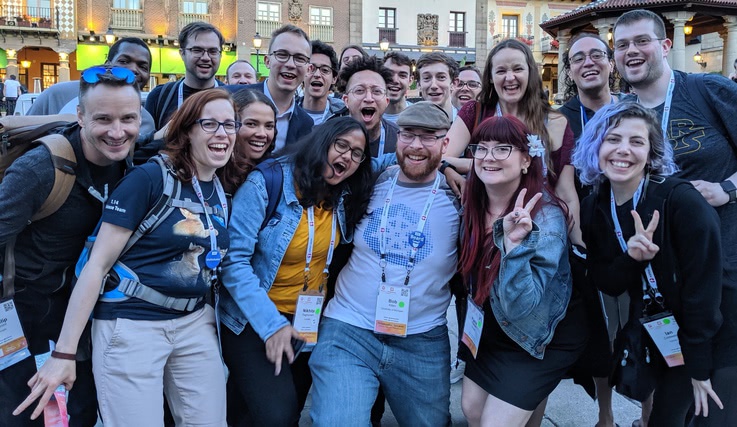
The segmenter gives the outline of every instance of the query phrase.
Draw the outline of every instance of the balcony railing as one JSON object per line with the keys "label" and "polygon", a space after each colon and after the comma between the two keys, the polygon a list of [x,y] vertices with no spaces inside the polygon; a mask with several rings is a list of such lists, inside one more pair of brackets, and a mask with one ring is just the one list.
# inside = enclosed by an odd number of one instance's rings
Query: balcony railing
{"label": "balcony railing", "polygon": [[34,28],[57,28],[56,24],[58,11],[56,9],[37,7],[27,7],[16,5],[0,5],[0,26],[8,26]]}
{"label": "balcony railing", "polygon": [[466,32],[449,32],[449,42],[448,47],[466,47]]}
{"label": "balcony railing", "polygon": [[111,28],[117,29],[136,30],[143,30],[143,9],[133,9],[111,8]]}
{"label": "balcony railing", "polygon": [[256,30],[262,37],[266,38],[270,38],[272,33],[276,30],[282,26],[281,21],[264,20],[260,20],[256,19]]}
{"label": "balcony railing", "polygon": [[309,35],[311,40],[320,40],[324,42],[333,42],[333,25],[327,25],[311,24],[309,27]]}
{"label": "balcony railing", "polygon": [[204,22],[210,22],[210,14],[186,13],[180,13],[179,18],[179,26],[180,30],[187,25],[193,22],[203,21]]}
{"label": "balcony railing", "polygon": [[385,37],[389,43],[392,44],[396,44],[396,28],[379,28],[379,39],[377,40],[382,41]]}

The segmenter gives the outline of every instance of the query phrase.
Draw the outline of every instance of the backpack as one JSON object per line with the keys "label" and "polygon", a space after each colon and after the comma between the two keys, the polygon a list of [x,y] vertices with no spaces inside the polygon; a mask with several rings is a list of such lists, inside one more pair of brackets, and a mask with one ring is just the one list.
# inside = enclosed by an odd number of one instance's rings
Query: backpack
{"label": "backpack", "polygon": [[[67,199],[72,189],[76,179],[75,170],[77,163],[73,147],[66,137],[60,134],[48,133],[54,129],[65,126],[76,119],[74,115],[53,115],[49,116],[7,116],[0,119],[0,183],[7,170],[14,161],[31,149],[41,144],[50,152],[55,171],[54,182],[51,192],[38,211],[31,217],[31,221],[36,221],[47,217],[56,212]],[[2,276],[3,289],[2,297],[11,297],[14,293],[15,265],[14,251],[15,235],[6,242],[3,271]]]}
{"label": "backpack", "polygon": [[[149,162],[157,163],[161,170],[163,182],[163,190],[161,195],[147,213],[144,218],[129,239],[114,265],[102,281],[99,301],[105,302],[119,302],[134,297],[152,304],[175,310],[188,312],[192,311],[204,298],[176,298],[167,296],[140,282],[136,273],[119,260],[126,253],[145,235],[153,231],[177,209],[183,208],[197,214],[205,213],[212,214],[216,211],[215,207],[204,208],[200,203],[181,199],[182,184],[164,155],[152,157]],[[75,276],[78,278],[89,258],[93,246],[102,221],[100,221],[92,235],[87,240],[75,267]]]}

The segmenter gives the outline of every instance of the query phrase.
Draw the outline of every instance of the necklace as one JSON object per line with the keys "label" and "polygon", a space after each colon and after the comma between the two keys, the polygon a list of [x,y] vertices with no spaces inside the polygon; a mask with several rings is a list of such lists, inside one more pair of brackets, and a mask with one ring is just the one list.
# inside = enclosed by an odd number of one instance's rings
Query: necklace
{"label": "necklace", "polygon": [[212,183],[212,187],[213,187],[211,192],[209,196],[204,199],[209,201],[211,199],[215,192],[215,186],[213,181]]}

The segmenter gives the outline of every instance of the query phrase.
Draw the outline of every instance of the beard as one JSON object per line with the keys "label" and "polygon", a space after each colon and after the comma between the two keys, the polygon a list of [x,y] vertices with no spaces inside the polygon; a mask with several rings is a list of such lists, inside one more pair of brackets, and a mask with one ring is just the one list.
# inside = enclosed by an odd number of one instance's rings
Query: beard
{"label": "beard", "polygon": [[[414,181],[423,181],[436,172],[442,159],[442,153],[438,152],[434,153],[425,148],[417,150],[408,147],[403,150],[397,152],[397,160],[403,174],[408,178]],[[409,155],[427,156],[421,164],[412,164],[407,157]]]}

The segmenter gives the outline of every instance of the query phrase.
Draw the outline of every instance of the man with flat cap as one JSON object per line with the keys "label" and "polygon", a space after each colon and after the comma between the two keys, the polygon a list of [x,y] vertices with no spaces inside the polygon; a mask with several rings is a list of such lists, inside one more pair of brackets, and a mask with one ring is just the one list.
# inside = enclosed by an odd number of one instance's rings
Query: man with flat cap
{"label": "man with flat cap", "polygon": [[422,101],[406,108],[396,121],[399,128],[396,151],[399,167],[390,168],[380,175],[373,191],[367,214],[356,227],[353,252],[338,277],[334,297],[327,306],[319,329],[318,342],[310,361],[313,378],[313,402],[311,413],[314,425],[368,425],[372,406],[380,385],[400,425],[427,426],[450,425],[449,341],[445,315],[451,298],[448,283],[456,270],[458,237],[460,221],[460,205],[438,169],[448,143],[449,117],[443,109],[430,102]]}

